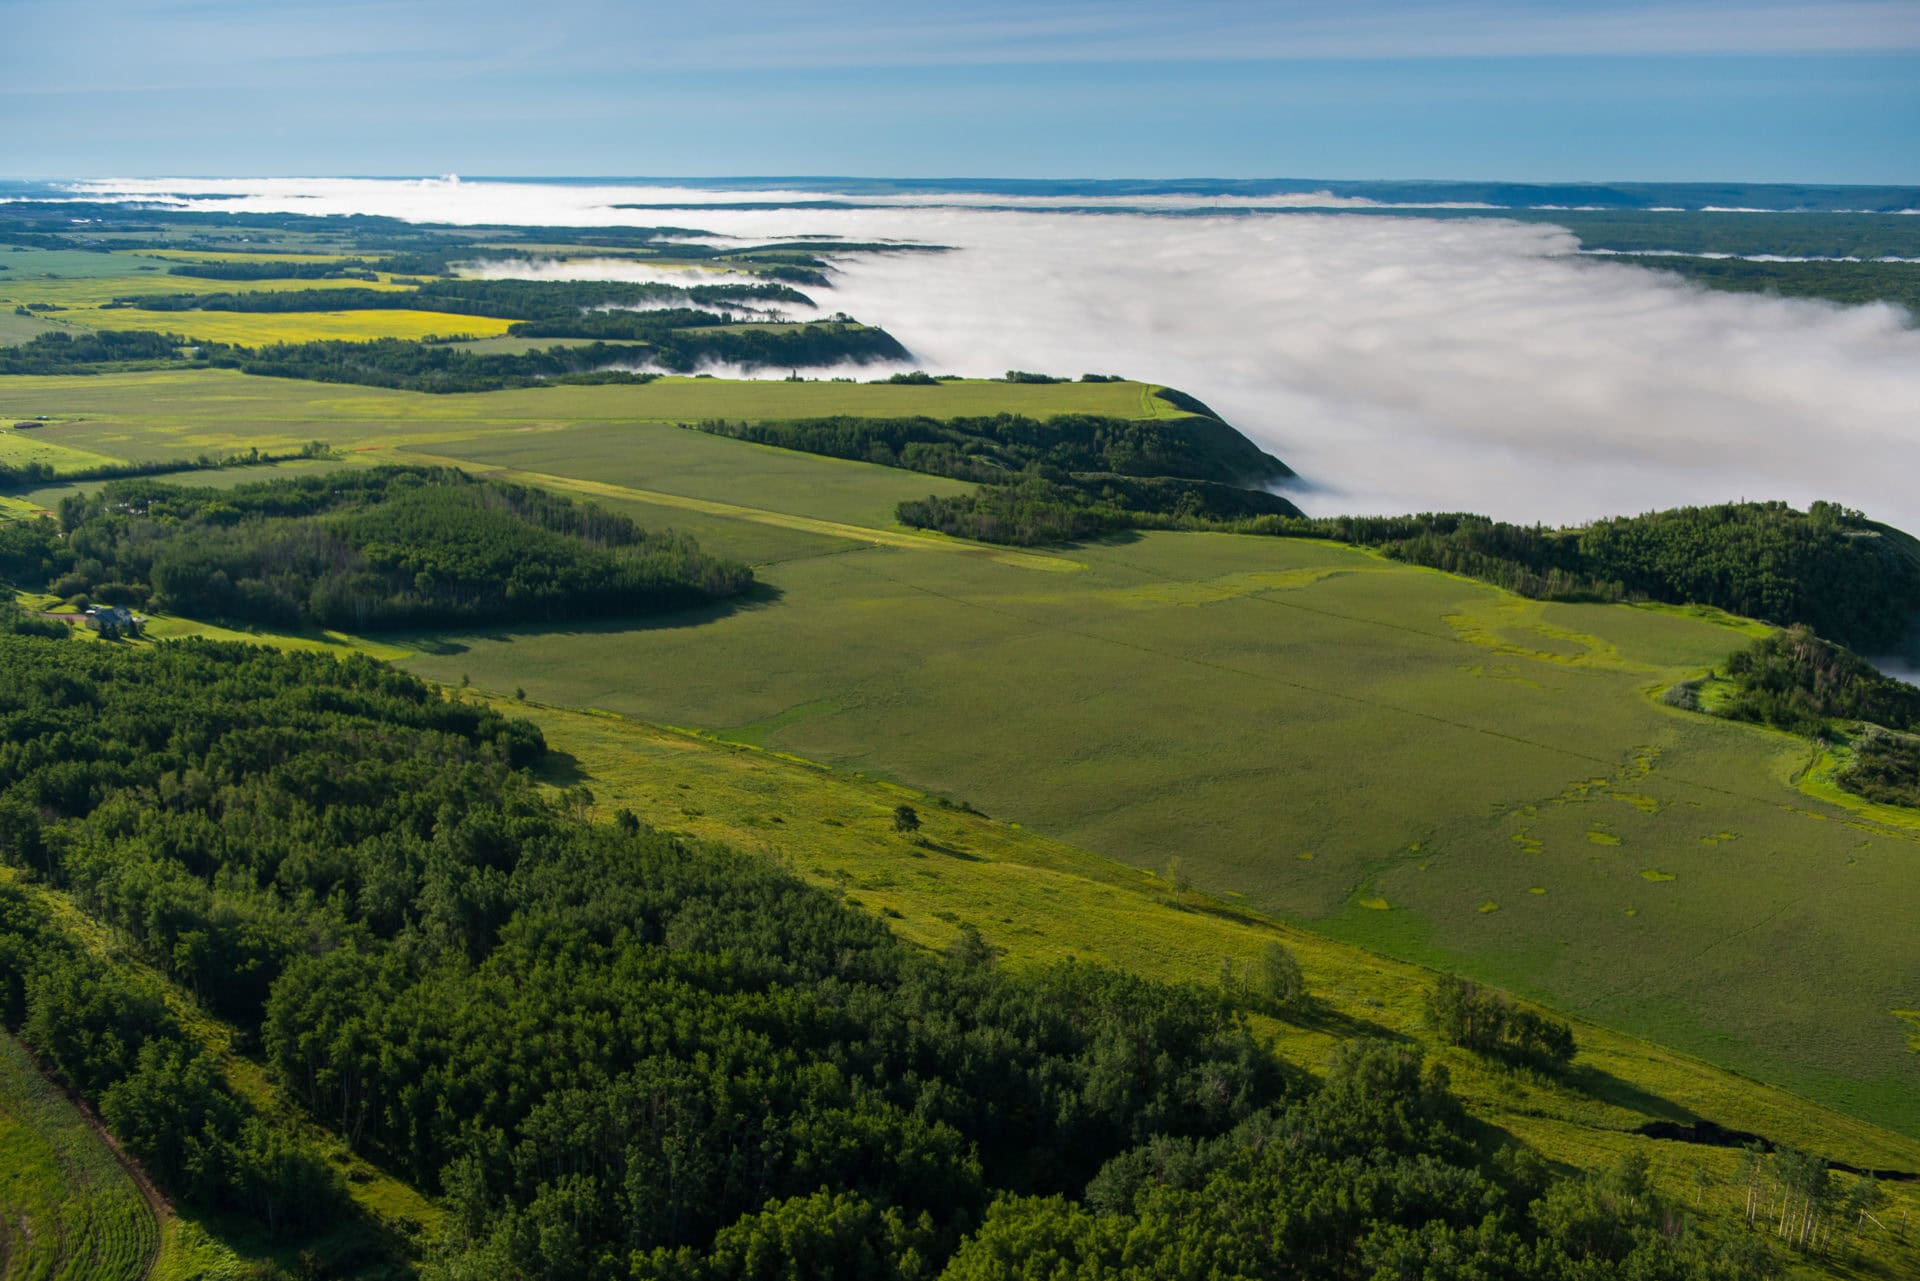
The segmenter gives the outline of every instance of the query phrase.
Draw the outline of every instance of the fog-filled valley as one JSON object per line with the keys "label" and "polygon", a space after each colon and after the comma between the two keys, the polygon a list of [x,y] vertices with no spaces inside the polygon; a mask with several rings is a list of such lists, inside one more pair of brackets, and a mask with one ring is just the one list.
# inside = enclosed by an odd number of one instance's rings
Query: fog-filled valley
{"label": "fog-filled valley", "polygon": [[[747,241],[812,236],[953,246],[953,253],[846,255],[819,303],[891,330],[930,372],[990,376],[1015,367],[1066,375],[1114,371],[1179,387],[1199,397],[1301,474],[1295,497],[1312,514],[1474,509],[1504,519],[1566,523],[1681,504],[1760,498],[1840,501],[1902,528],[1920,528],[1920,445],[1909,429],[1920,409],[1920,331],[1902,309],[1714,293],[1624,260],[1576,256],[1576,239],[1551,225],[1484,218],[1361,217],[1322,213],[1207,215],[1232,199],[1164,198],[1180,215],[963,209],[964,195],[891,196],[881,208],[792,207],[852,201],[832,193],[453,181],[212,180],[86,184],[77,195],[186,193],[187,208],[381,214],[426,221],[567,226],[684,223]],[[531,273],[548,279],[685,279],[628,262],[575,260]]]}

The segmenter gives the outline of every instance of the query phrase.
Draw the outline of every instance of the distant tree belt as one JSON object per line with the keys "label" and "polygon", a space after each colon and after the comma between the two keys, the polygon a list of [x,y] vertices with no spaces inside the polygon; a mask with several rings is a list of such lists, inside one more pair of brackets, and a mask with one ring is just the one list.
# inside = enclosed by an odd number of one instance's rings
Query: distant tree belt
{"label": "distant tree belt", "polygon": [[559,346],[519,354],[477,353],[449,345],[385,339],[363,342],[324,341],[219,351],[210,363],[253,374],[441,393],[473,392],[563,384],[644,382],[658,376],[657,372],[633,373],[632,366],[641,362],[674,372],[694,372],[705,362],[729,361],[755,368],[798,368],[910,358],[909,354],[884,330],[848,325],[823,324],[798,327],[745,326],[740,331],[634,327],[629,332],[648,335],[643,343],[596,342],[583,346]]}
{"label": "distant tree belt", "polygon": [[[445,1223],[418,1243],[426,1276],[700,1280],[842,1276],[884,1281],[1042,1276],[1509,1277],[1759,1281],[1774,1263],[1757,1234],[1670,1230],[1677,1213],[1650,1186],[1644,1159],[1595,1180],[1564,1180],[1469,1118],[1417,1045],[1361,1040],[1337,1046],[1321,1082],[1289,1069],[1258,1043],[1230,997],[1213,987],[1157,984],[1077,961],[1004,972],[976,930],[943,956],[903,944],[878,920],[762,859],[650,829],[629,812],[592,824],[584,789],[550,796],[526,770],[547,753],[538,730],[369,660],[192,641],[141,648],[0,635],[0,860],[57,889],[259,1046],[268,1071],[339,1144],[374,1155],[442,1203]],[[106,1123],[176,1197],[258,1221],[312,1275],[367,1273],[369,1243],[333,1234],[347,1216],[336,1176],[303,1139],[252,1113],[167,1009],[157,984],[93,956],[22,885],[0,884],[0,1019],[95,1104]],[[1824,1211],[1851,1213],[1829,1186]]]}
{"label": "distant tree belt", "polygon": [[[58,472],[49,464],[39,461],[16,464],[0,464],[0,491],[41,488],[58,482],[64,484],[251,466],[262,466],[287,461],[327,457],[332,451],[321,442],[310,442],[295,451],[262,451],[255,447],[243,452],[219,456],[204,454],[195,457],[107,463]],[[4,541],[10,525],[0,524],[0,544]]]}
{"label": "distant tree belt", "polygon": [[319,262],[290,260],[191,262],[170,267],[167,274],[175,276],[238,282],[286,279],[357,279],[371,282],[379,280],[377,273],[362,259]]}
{"label": "distant tree belt", "polygon": [[1888,302],[1908,308],[1910,321],[1920,316],[1920,262],[1757,262],[1740,259],[1712,259],[1667,255],[1638,257],[1628,260],[1639,266],[1674,272],[1704,285],[1727,291],[1764,293],[1784,297],[1815,298],[1847,304]]}
{"label": "distant tree belt", "polygon": [[901,523],[985,542],[1030,546],[1070,542],[1129,529],[1233,530],[1250,518],[1269,516],[1298,517],[1298,508],[1288,500],[1270,492],[1177,477],[1129,477],[1110,474],[1082,473],[1047,476],[1036,474],[984,486],[973,493],[903,501],[895,509]]}
{"label": "distant tree belt", "polygon": [[[1134,477],[1177,477],[1234,486],[1267,483],[1293,476],[1292,470],[1223,422],[1210,415],[1141,420],[1082,414],[1061,414],[1042,419],[1003,412],[991,417],[830,418],[764,422],[702,421],[699,429],[758,443],[988,483],[1017,479],[1032,468],[1044,473],[1106,473]],[[1264,507],[1233,515],[1293,509]]]}
{"label": "distant tree belt", "polygon": [[582,314],[562,319],[515,323],[509,330],[510,335],[538,338],[622,339],[644,341],[652,348],[650,360],[669,370],[688,373],[709,362],[733,362],[752,368],[801,368],[911,360],[911,353],[883,329],[850,323],[830,322],[787,325],[750,324],[724,327],[731,318],[698,311],[607,311]]}
{"label": "distant tree belt", "polygon": [[[259,290],[206,294],[182,293],[132,296],[118,301],[142,310],[282,313],[382,309],[421,310],[515,320],[570,317],[589,309],[679,300],[710,305],[812,302],[806,295],[785,285],[759,284],[706,285],[687,287],[635,282],[486,280],[431,281],[408,289],[368,289],[353,287],[333,289]],[[706,321],[679,320],[677,324],[714,323],[711,312],[698,312]]]}
{"label": "distant tree belt", "polygon": [[584,383],[646,383],[658,375],[632,372],[630,366],[642,359],[652,360],[652,351],[641,345],[598,343],[513,354],[472,352],[453,346],[388,338],[364,342],[326,341],[271,345],[256,349],[232,349],[215,354],[210,363],[250,374],[438,393],[461,393]]}
{"label": "distant tree belt", "polygon": [[1379,549],[1397,559],[1476,577],[1532,597],[1577,600],[1646,600],[1711,606],[1782,625],[1801,623],[1842,644],[1871,652],[1898,646],[1920,601],[1920,541],[1835,503],[1816,502],[1804,513],[1778,501],[1681,508],[1562,529],[1517,525],[1459,512],[1396,517],[1260,518],[1239,525],[1240,532],[1326,538]]}
{"label": "distant tree belt", "polygon": [[183,348],[194,345],[194,340],[179,335],[144,331],[81,330],[77,329],[42,332],[24,343],[0,347],[0,374],[38,375],[109,372],[112,367],[183,361]]}
{"label": "distant tree belt", "polygon": [[387,468],[259,482],[227,490],[181,488],[150,481],[124,481],[62,500],[58,530],[47,520],[9,527],[0,539],[0,569],[23,578],[39,577],[54,593],[140,607],[147,605],[204,618],[293,627],[314,625],[352,630],[582,617],[628,617],[684,608],[738,595],[753,583],[747,567],[708,556],[686,535],[648,533],[625,517],[532,489],[472,478],[456,469]]}

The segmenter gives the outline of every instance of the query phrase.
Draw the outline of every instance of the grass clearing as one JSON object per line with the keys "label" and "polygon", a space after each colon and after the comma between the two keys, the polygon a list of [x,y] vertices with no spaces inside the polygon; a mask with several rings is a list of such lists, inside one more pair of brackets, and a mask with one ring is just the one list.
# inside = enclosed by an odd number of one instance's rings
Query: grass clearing
{"label": "grass clearing", "polygon": [[24,1046],[0,1030],[0,1279],[19,1281],[140,1281],[160,1248],[160,1222],[135,1181],[79,1110],[40,1072]]}

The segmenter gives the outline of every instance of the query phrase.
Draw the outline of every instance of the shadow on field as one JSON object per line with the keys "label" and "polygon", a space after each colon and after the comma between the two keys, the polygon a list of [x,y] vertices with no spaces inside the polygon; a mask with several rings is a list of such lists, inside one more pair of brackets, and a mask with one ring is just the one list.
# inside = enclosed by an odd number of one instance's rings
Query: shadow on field
{"label": "shadow on field", "polygon": [[1316,998],[1309,996],[1305,1001],[1287,1008],[1279,1016],[1286,1022],[1306,1030],[1322,1033],[1338,1040],[1376,1039],[1409,1044],[1414,1039],[1406,1033],[1366,1019],[1355,1017],[1336,1009]]}
{"label": "shadow on field", "polygon": [[1601,1101],[1611,1103],[1647,1116],[1689,1126],[1701,1119],[1696,1114],[1669,1100],[1641,1089],[1591,1065],[1580,1065],[1566,1072],[1562,1078],[1566,1085]]}
{"label": "shadow on field", "polygon": [[549,637],[673,630],[697,627],[777,604],[783,595],[781,589],[758,581],[742,595],[706,605],[647,616],[565,620],[548,623],[511,623],[496,629],[444,633],[396,635],[394,641],[433,657],[450,657],[469,652],[476,644],[512,644],[519,640]]}
{"label": "shadow on field", "polygon": [[531,771],[541,781],[556,787],[567,788],[587,783],[591,777],[582,767],[578,759],[570,753],[550,746],[546,754]]}
{"label": "shadow on field", "polygon": [[981,856],[952,845],[928,839],[921,839],[916,842],[917,846],[928,851],[971,862],[979,862],[984,861]]}
{"label": "shadow on field", "polygon": [[1139,543],[1143,537],[1141,531],[1133,529],[1119,529],[1095,536],[1070,541],[1056,546],[1071,548],[1092,546],[1103,547],[1120,547]]}

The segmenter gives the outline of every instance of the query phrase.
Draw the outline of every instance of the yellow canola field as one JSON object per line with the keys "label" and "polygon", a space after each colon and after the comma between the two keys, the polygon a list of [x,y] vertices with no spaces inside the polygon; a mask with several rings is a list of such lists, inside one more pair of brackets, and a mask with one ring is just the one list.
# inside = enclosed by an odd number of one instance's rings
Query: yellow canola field
{"label": "yellow canola field", "polygon": [[385,337],[419,339],[431,336],[491,337],[505,334],[512,320],[413,310],[353,310],[333,312],[255,313],[206,311],[154,312],[130,309],[75,310],[59,316],[62,320],[95,328],[117,330],[152,330],[181,334],[198,339],[249,346],[322,340],[365,340]]}

